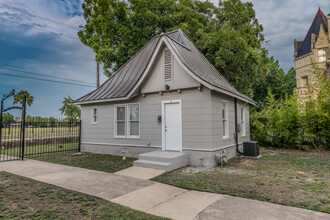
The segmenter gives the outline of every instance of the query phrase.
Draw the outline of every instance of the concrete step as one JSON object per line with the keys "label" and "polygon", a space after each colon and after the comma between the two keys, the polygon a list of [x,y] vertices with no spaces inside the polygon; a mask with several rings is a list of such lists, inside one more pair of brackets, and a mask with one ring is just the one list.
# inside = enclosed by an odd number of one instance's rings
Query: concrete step
{"label": "concrete step", "polygon": [[138,166],[143,167],[158,169],[169,171],[188,165],[188,161],[189,159],[188,154],[178,152],[158,151],[154,151],[152,152],[144,153],[139,155],[139,160],[135,161],[134,162],[134,166]]}
{"label": "concrete step", "polygon": [[160,162],[173,163],[177,163],[181,161],[186,161],[188,165],[188,154],[179,152],[161,151],[157,151],[159,150],[151,152],[140,154],[139,155],[139,159],[144,160],[155,161]]}
{"label": "concrete step", "polygon": [[171,167],[171,163],[159,162],[155,161],[141,160],[140,159],[133,162],[133,164],[134,166],[150,168],[156,169],[169,171],[170,167]]}

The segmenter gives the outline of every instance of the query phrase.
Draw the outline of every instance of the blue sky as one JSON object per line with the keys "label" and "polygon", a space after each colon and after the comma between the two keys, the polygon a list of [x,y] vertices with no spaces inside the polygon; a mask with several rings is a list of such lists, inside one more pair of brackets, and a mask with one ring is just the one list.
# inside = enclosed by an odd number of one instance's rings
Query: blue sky
{"label": "blue sky", "polygon": [[[0,67],[11,68],[83,81],[93,86],[95,82],[96,65],[93,51],[79,41],[75,30],[19,12],[3,5],[19,8],[29,13],[49,18],[67,25],[77,27],[85,23],[82,15],[81,0],[0,0]],[[269,54],[279,60],[282,67],[286,72],[293,66],[293,39],[303,40],[319,6],[325,14],[330,13],[330,0],[252,0],[258,18],[264,27],[264,32],[267,42],[264,46],[269,50]],[[94,88],[72,85],[67,85],[12,77],[0,75],[0,95],[8,92],[12,89],[21,90],[28,90],[35,98],[33,105],[28,108],[28,114],[44,116],[61,117],[59,110],[63,97],[71,96],[74,100],[92,90]],[[0,73],[11,74],[33,77],[41,77],[23,73],[15,72],[0,68]],[[101,73],[101,82],[105,80],[105,76]],[[47,30],[58,34],[46,32],[40,29]]]}

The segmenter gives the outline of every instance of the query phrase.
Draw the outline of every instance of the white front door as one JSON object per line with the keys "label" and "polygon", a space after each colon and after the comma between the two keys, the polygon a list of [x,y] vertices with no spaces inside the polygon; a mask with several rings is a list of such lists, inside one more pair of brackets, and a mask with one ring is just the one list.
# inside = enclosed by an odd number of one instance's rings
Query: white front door
{"label": "white front door", "polygon": [[182,136],[181,115],[181,102],[179,101],[164,101],[163,104],[163,150],[172,151],[182,151]]}

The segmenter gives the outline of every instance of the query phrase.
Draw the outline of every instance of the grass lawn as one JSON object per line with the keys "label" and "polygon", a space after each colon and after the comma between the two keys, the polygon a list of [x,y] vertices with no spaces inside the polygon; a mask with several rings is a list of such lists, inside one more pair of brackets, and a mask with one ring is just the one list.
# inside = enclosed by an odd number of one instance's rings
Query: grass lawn
{"label": "grass lawn", "polygon": [[132,166],[135,158],[126,158],[124,161],[123,158],[124,157],[101,154],[84,153],[80,156],[74,156],[74,154],[58,155],[54,155],[36,158],[35,159],[44,161],[54,163],[72,166],[79,167],[113,173],[118,171]]}
{"label": "grass lawn", "polygon": [[0,172],[0,219],[45,219],[49,220],[54,219],[166,219],[138,211],[119,205],[110,202],[99,198],[54,186],[4,172]]}
{"label": "grass lawn", "polygon": [[288,150],[261,149],[262,158],[258,160],[237,158],[233,159],[224,167],[218,167],[201,171],[202,170],[191,168],[183,168],[158,176],[153,180],[160,182],[188,189],[225,194],[264,201],[303,208],[323,212],[330,213],[330,152],[324,151],[320,153],[316,152],[307,152]]}

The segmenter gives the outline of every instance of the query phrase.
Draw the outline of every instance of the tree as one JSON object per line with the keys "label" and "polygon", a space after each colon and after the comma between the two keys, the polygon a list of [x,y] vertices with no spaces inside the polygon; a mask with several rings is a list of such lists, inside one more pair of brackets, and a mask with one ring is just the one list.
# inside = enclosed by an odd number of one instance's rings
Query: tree
{"label": "tree", "polygon": [[261,110],[265,105],[268,90],[271,90],[272,94],[273,94],[275,99],[284,99],[286,95],[292,95],[294,90],[296,87],[296,80],[295,76],[296,74],[294,68],[291,68],[286,74],[279,64],[279,61],[272,57],[266,61],[265,65],[266,71],[266,75],[262,72],[258,73],[253,86],[253,98],[257,103],[257,110]]}
{"label": "tree", "polygon": [[14,94],[14,99],[13,104],[19,104],[17,103],[23,104],[24,95],[26,95],[27,96],[26,101],[27,105],[30,106],[31,106],[34,100],[34,97],[30,95],[30,93],[26,90],[23,90],[19,91],[15,96]]}
{"label": "tree", "polygon": [[15,121],[14,116],[9,113],[3,113],[2,118],[2,122],[5,123],[14,123]]}
{"label": "tree", "polygon": [[79,107],[73,104],[74,101],[69,95],[68,98],[63,97],[65,98],[64,99],[62,103],[64,105],[58,110],[62,112],[60,113],[63,114],[68,117],[69,120],[75,120],[80,118],[81,112]]}
{"label": "tree", "polygon": [[263,29],[256,18],[252,3],[243,3],[239,0],[220,1],[218,6],[214,6],[213,3],[194,0],[132,0],[125,2],[114,0],[85,0],[82,6],[86,23],[83,30],[78,33],[82,42],[93,49],[96,54],[96,60],[102,62],[108,76],[120,67],[153,37],[161,33],[181,28],[215,67],[240,91],[252,96],[252,85],[259,67],[261,57],[266,56],[266,51],[260,46],[264,39],[262,33]]}

